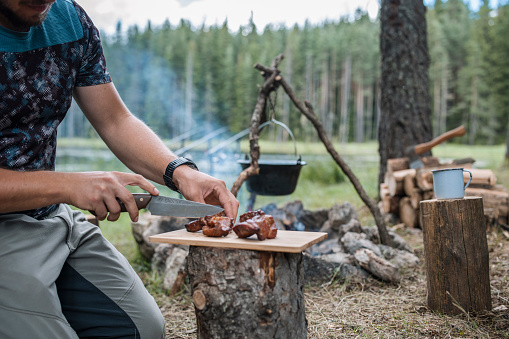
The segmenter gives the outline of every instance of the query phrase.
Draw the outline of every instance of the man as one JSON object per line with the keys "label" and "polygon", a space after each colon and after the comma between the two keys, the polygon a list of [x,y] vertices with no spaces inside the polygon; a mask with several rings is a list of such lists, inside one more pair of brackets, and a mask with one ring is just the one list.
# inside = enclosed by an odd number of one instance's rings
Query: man
{"label": "man", "polygon": [[[151,130],[128,111],[118,94],[107,71],[98,32],[82,8],[72,0],[0,0],[0,338],[67,338],[90,337],[113,338],[164,338],[164,320],[155,302],[125,259],[101,234],[100,229],[87,222],[83,214],[70,209],[68,205],[95,212],[100,220],[116,221],[121,213],[117,198],[124,203],[132,220],[138,220],[138,209],[126,186],[137,186],[154,195],[159,193],[150,180],[180,191],[188,199],[204,203],[223,205],[228,217],[237,218],[238,202],[221,181],[197,171],[193,163],[172,154]],[[135,173],[103,172],[63,173],[54,171],[57,126],[65,115],[71,102],[72,95],[92,125],[114,154]]]}

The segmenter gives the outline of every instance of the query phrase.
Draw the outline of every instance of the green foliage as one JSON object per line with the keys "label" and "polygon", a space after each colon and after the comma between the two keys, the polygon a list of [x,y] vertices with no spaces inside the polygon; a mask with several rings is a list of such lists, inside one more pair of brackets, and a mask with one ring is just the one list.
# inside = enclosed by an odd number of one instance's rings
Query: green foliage
{"label": "green foliage", "polygon": [[306,166],[303,166],[301,170],[300,177],[299,175],[300,180],[304,180],[309,181],[314,183],[331,184],[335,184],[340,183],[345,181],[345,176],[337,164],[332,160],[325,161],[308,161]]}

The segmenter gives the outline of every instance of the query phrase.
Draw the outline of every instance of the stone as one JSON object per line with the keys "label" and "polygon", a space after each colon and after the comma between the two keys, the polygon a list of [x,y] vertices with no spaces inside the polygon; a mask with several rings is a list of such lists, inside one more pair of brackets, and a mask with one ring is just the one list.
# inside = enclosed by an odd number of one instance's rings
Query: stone
{"label": "stone", "polygon": [[404,250],[399,250],[399,249],[384,245],[379,245],[384,258],[388,260],[392,263],[399,268],[410,267],[414,267],[420,265],[420,261],[418,257],[412,253]]}
{"label": "stone", "polygon": [[366,239],[366,235],[362,233],[347,232],[341,239],[343,245],[347,252],[351,254],[355,254],[359,249],[368,249],[372,251],[376,256],[383,257],[379,247],[372,242]]}
{"label": "stone", "polygon": [[328,220],[328,216],[329,210],[327,209],[319,209],[315,211],[303,210],[302,212],[298,217],[300,221],[304,224],[306,231],[316,231],[320,230],[324,223]]}
{"label": "stone", "polygon": [[341,225],[346,224],[353,218],[357,218],[357,213],[354,207],[350,203],[346,202],[343,204],[337,204],[333,205],[329,211],[328,219],[331,223],[331,229],[338,230]]}
{"label": "stone", "polygon": [[343,250],[341,246],[338,242],[337,239],[327,239],[323,241],[316,244],[305,250],[309,253],[314,256],[318,256],[322,255],[335,253],[342,252]]}
{"label": "stone", "polygon": [[303,254],[304,277],[306,284],[326,284],[330,283],[334,280],[347,280],[362,281],[369,278],[369,273],[360,267],[348,263],[340,264],[326,261],[316,257],[313,257],[306,253]]}
{"label": "stone", "polygon": [[341,239],[345,234],[349,232],[358,233],[363,233],[363,229],[361,223],[358,219],[354,218],[351,218],[347,223],[340,226],[338,232],[338,237]]}

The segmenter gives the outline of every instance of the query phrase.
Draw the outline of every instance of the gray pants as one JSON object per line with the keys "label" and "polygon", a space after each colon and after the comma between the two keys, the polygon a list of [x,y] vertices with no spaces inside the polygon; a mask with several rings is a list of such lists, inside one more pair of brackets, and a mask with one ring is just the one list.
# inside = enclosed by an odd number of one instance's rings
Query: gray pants
{"label": "gray pants", "polygon": [[81,212],[73,211],[67,205],[61,204],[57,211],[43,221],[19,214],[0,216],[0,338],[6,339],[43,338],[63,339],[84,337],[160,339],[164,337],[164,319],[154,299],[149,294],[136,273],[124,257],[103,237],[99,228],[89,223]]}

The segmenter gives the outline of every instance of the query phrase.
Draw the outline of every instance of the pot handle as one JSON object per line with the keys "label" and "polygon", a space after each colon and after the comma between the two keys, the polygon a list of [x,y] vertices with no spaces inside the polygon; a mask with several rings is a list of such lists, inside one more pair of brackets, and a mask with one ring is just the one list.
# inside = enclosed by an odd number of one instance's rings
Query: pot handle
{"label": "pot handle", "polygon": [[259,126],[259,131],[260,131],[267,125],[271,123],[273,123],[282,127],[288,132],[291,137],[293,141],[294,147],[295,156],[297,156],[297,152],[296,141],[293,134],[289,128],[288,126],[287,126],[283,123],[277,120],[272,118],[271,120],[267,121],[260,125]]}

